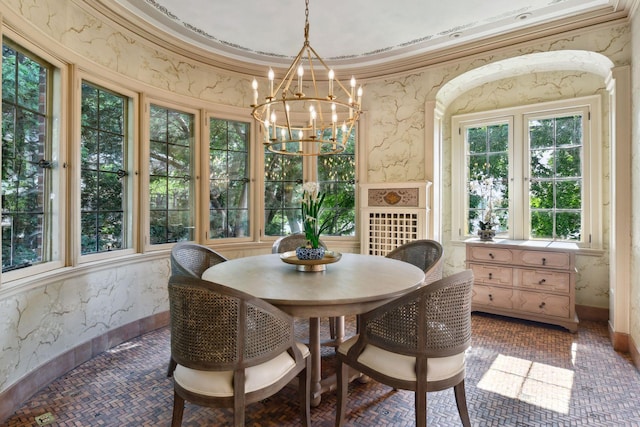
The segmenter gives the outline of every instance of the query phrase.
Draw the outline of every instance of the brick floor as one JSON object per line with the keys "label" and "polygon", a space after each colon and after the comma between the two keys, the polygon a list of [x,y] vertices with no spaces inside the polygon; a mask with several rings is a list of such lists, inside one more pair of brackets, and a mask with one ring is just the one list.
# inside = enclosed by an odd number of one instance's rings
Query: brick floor
{"label": "brick floor", "polygon": [[[468,351],[466,383],[467,401],[473,426],[640,426],[640,376],[628,356],[612,351],[605,323],[581,322],[578,333],[572,334],[558,327],[487,315],[473,314],[473,347]],[[166,367],[169,356],[169,330],[164,328],[113,348],[61,377],[36,394],[2,425],[7,427],[38,426],[34,418],[49,411],[56,419],[52,426],[170,426],[172,406],[172,380],[166,377]],[[396,391],[375,382],[364,383],[354,382],[350,387],[347,424],[354,426],[398,427],[414,425],[413,394],[405,391]],[[297,399],[294,388],[286,388],[271,398],[247,408],[247,426],[299,426]],[[452,390],[428,394],[428,425],[433,426],[460,426]],[[202,408],[187,403],[182,426],[231,426],[231,410]],[[334,426],[335,392],[323,395],[322,403],[311,410],[313,426]],[[328,372],[333,367],[332,348],[323,351],[324,370]],[[305,333],[305,323],[299,323],[297,331],[301,336]]]}

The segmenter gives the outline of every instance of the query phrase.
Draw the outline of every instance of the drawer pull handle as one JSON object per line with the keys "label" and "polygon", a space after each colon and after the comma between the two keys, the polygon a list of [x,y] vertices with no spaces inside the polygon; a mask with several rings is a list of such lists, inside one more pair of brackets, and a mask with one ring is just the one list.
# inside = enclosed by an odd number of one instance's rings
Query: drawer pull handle
{"label": "drawer pull handle", "polygon": [[545,266],[546,264],[546,258],[542,258],[542,265]]}
{"label": "drawer pull handle", "polygon": [[490,301],[493,301],[493,297],[492,294],[489,294],[488,296]]}
{"label": "drawer pull handle", "polygon": [[494,259],[495,258],[493,253],[489,253],[489,257],[492,259]]}
{"label": "drawer pull handle", "polygon": [[545,306],[545,302],[542,302],[539,306],[540,309],[543,309]]}
{"label": "drawer pull handle", "polygon": [[540,285],[541,285],[545,283],[546,281],[546,279],[542,279],[538,282],[539,284]]}
{"label": "drawer pull handle", "polygon": [[491,281],[492,277],[492,273],[489,273],[488,277]]}

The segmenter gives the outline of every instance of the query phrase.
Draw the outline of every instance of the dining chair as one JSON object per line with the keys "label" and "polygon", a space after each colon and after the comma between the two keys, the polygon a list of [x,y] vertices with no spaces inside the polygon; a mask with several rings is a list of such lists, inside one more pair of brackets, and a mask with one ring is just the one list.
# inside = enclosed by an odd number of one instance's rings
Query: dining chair
{"label": "dining chair", "polygon": [[465,353],[471,342],[471,306],[473,275],[471,270],[464,270],[403,295],[360,316],[360,333],[341,344],[337,350],[337,407],[335,427],[343,426],[345,418],[348,385],[349,367],[377,381],[395,388],[414,391],[416,422],[417,427],[426,427],[427,411],[427,392],[438,391],[453,387],[459,415],[465,427],[470,426],[464,386],[465,370]]}
{"label": "dining chair", "polygon": [[[227,258],[208,247],[191,242],[179,242],[173,246],[170,257],[171,269],[171,275],[182,275],[190,277],[200,278],[206,269],[221,262],[227,261]],[[171,378],[177,363],[171,358],[167,370],[167,376]]]}
{"label": "dining chair", "polygon": [[[272,253],[283,253],[293,251],[297,248],[306,244],[307,240],[304,233],[295,233],[289,235],[283,236],[277,239],[272,246]],[[330,336],[332,340],[337,340],[338,342],[342,340],[344,332],[344,316],[338,317],[330,317],[329,322]],[[327,249],[326,245],[321,239],[319,243],[323,248]]]}
{"label": "dining chair", "polygon": [[205,246],[190,242],[179,242],[172,247],[171,254],[171,275],[185,275],[200,278],[206,269],[221,262],[227,261],[227,258],[215,251]]}
{"label": "dining chair", "polygon": [[440,279],[443,277],[443,246],[438,242],[433,240],[423,239],[408,242],[394,249],[386,255],[386,257],[403,261],[413,264],[425,272],[425,283],[428,284]]}
{"label": "dining chair", "polygon": [[[289,251],[293,251],[297,248],[305,245],[307,241],[306,237],[304,233],[296,233],[284,236],[279,238],[273,243],[272,248],[272,253],[284,253]],[[323,248],[327,249],[326,244],[320,240],[319,243]]]}
{"label": "dining chair", "polygon": [[177,365],[173,375],[174,389],[174,399],[172,427],[179,427],[182,422],[185,400],[201,406],[233,408],[234,426],[239,427],[245,425],[245,407],[275,394],[297,377],[299,402],[302,425],[310,426],[310,360],[308,347],[295,341],[293,318],[274,306],[261,299],[234,289],[198,278],[174,275],[169,280],[171,354]]}

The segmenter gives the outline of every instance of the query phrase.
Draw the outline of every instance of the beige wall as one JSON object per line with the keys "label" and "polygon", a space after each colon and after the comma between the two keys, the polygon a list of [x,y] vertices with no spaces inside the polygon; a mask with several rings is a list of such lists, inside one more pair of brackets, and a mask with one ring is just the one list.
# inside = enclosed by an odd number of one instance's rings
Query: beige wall
{"label": "beige wall", "polygon": [[[632,258],[630,311],[630,332],[632,343],[636,348],[635,355],[640,354],[640,62],[635,62],[632,66],[632,121],[632,175],[630,179],[632,187],[632,214],[631,223],[632,245]],[[640,9],[636,9],[632,22],[632,58],[640,58]]]}
{"label": "beige wall", "polygon": [[[34,278],[10,289],[0,284],[0,370],[0,393],[39,366],[72,347],[134,320],[167,310],[166,281],[169,269],[166,254],[137,255],[102,267],[73,269],[43,278]],[[185,58],[179,57],[89,13],[89,9],[77,0],[0,0],[5,27],[33,41],[61,59],[133,89],[171,98],[176,94],[183,97],[246,108],[251,103],[250,78],[227,74]],[[556,37],[399,76],[365,83],[364,108],[367,112],[367,137],[363,144],[365,162],[361,170],[361,182],[397,182],[432,179],[433,167],[425,161],[432,142],[425,134],[425,103],[436,100],[440,88],[448,81],[480,66],[503,59],[530,53],[562,49],[581,49],[599,52],[618,65],[629,64],[631,56],[629,26],[622,24],[573,33],[567,37]],[[518,102],[534,93],[536,99],[555,99],[590,92],[600,94],[603,82],[594,76],[565,73],[502,79],[462,94],[450,105],[447,121],[452,111],[466,111],[465,100],[476,99],[477,103],[473,108],[483,108],[501,103]],[[579,260],[581,271],[578,283],[578,303],[606,308],[607,260],[606,256]],[[443,210],[437,214],[442,216],[445,230],[449,223],[451,204],[446,190],[450,171],[449,139],[446,134],[443,143]],[[446,232],[443,236],[447,252],[447,268],[453,270],[463,266],[462,248],[449,244]],[[639,294],[636,283],[633,291],[632,314],[633,336],[640,343]],[[634,100],[637,118],[640,101],[639,72],[635,70]],[[496,89],[507,91],[505,99],[486,95]],[[634,215],[634,235],[639,235],[640,221]],[[634,125],[634,141],[640,141],[637,119]],[[634,24],[636,41],[640,35],[637,20]],[[638,248],[634,247],[635,260],[640,259]],[[640,55],[637,42],[634,56]],[[640,204],[636,201],[636,212],[640,212]],[[636,175],[635,188],[640,186]]]}

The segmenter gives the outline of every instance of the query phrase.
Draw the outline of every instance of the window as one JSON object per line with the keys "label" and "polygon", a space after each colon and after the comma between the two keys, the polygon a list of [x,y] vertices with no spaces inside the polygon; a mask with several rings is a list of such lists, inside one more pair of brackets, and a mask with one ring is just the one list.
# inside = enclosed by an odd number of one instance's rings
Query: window
{"label": "window", "polygon": [[127,112],[128,98],[88,83],[82,82],[81,119],[81,210],[80,214],[81,228],[81,255],[122,249],[130,246],[128,229],[127,194],[127,170],[126,145],[128,137],[127,132],[128,127]]}
{"label": "window", "polygon": [[[320,187],[325,193],[324,212],[320,219],[320,224],[326,224],[327,228],[322,234],[333,236],[354,236],[356,231],[355,206],[356,185],[355,142],[355,135],[353,132],[348,139],[345,149],[342,153],[317,157],[318,179]],[[342,130],[338,130],[338,140],[341,136]]]}
{"label": "window", "polygon": [[26,52],[7,41],[3,45],[2,70],[2,272],[11,271],[57,259],[58,248],[53,245],[57,240],[57,228],[53,224],[58,182],[56,156],[52,131],[53,79],[55,68],[36,56]]}
{"label": "window", "polygon": [[250,210],[249,177],[249,159],[250,123],[210,118],[209,123],[210,134],[209,141],[209,238],[213,239],[246,237],[250,235],[250,228],[249,215]]}
{"label": "window", "polygon": [[265,148],[264,152],[265,170],[264,216],[265,226],[264,235],[269,236],[280,236],[303,231],[299,199],[295,196],[300,189],[303,182],[303,157],[285,155],[273,153]]}
{"label": "window", "polygon": [[584,246],[598,247],[601,241],[599,209],[600,167],[598,162],[599,138],[599,96],[496,111],[457,116],[452,117],[453,142],[452,183],[454,189],[453,212],[453,228],[461,239],[475,236],[480,229],[488,227],[495,230],[498,237],[516,239],[572,242]]}
{"label": "window", "polygon": [[[264,154],[265,164],[265,207],[264,216],[265,226],[264,235],[269,236],[280,236],[303,231],[300,204],[303,182],[316,181],[320,184],[320,190],[326,194],[320,221],[326,227],[322,234],[328,236],[354,236],[356,231],[355,210],[355,184],[356,172],[355,155],[356,135],[354,130],[348,139],[345,149],[342,153],[323,156],[291,156],[273,153],[265,148]],[[296,147],[291,147],[288,151],[294,151]],[[342,131],[338,130],[338,140]]]}
{"label": "window", "polygon": [[149,189],[150,241],[152,245],[189,240],[194,240],[194,162],[193,149],[195,116],[191,114],[151,104],[150,111]]}

